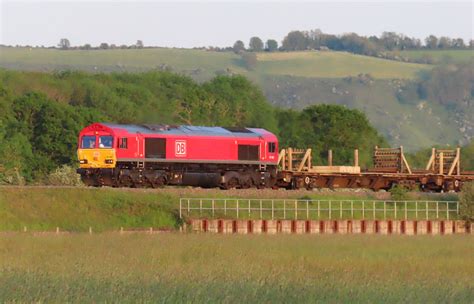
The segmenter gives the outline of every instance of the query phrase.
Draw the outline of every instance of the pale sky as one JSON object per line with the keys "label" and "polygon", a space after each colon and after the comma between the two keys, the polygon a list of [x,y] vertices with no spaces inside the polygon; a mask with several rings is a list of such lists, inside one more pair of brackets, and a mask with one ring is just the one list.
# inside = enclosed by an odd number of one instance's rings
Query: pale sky
{"label": "pale sky", "polygon": [[274,39],[280,42],[289,31],[319,29],[326,33],[339,34],[354,32],[360,35],[379,35],[385,31],[391,31],[422,39],[431,34],[456,38],[460,37],[467,41],[473,38],[473,2],[433,1],[348,1],[344,2],[300,1],[283,1],[275,2],[262,0],[249,2],[217,1],[212,2],[196,1],[185,2],[181,1],[168,2],[160,1],[24,1],[1,0],[0,44],[15,45],[57,45],[61,38],[68,38],[73,46],[89,43],[96,46],[103,42],[118,44],[134,44],[139,38],[147,46],[182,47],[213,46],[230,46],[238,39],[243,40],[246,46],[251,36],[258,36],[264,40]]}

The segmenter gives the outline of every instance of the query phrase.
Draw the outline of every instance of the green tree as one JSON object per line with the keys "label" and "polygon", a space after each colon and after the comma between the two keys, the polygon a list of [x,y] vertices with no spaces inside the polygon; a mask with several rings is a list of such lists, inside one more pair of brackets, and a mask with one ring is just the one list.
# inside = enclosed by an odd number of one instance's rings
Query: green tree
{"label": "green tree", "polygon": [[308,46],[308,40],[304,33],[300,31],[292,31],[284,38],[282,44],[282,48],[287,51],[289,51],[306,50]]}
{"label": "green tree", "polygon": [[61,49],[66,50],[70,48],[70,41],[66,38],[62,38],[59,43],[58,46]]}
{"label": "green tree", "polygon": [[307,107],[302,112],[284,111],[278,112],[278,118],[280,133],[281,146],[291,146],[300,148],[311,147],[313,150],[314,161],[320,163],[326,163],[327,151],[330,149],[334,151],[334,162],[337,164],[345,164],[352,163],[353,154],[353,150],[357,148],[360,150],[360,162],[362,166],[368,166],[371,161],[371,152],[375,145],[386,145],[386,142],[370,124],[366,116],[361,111],[348,109],[342,106],[326,104]]}
{"label": "green tree", "polygon": [[233,46],[233,50],[235,53],[239,53],[243,51],[245,51],[245,46],[244,44],[241,40],[237,40],[234,44]]}
{"label": "green tree", "polygon": [[277,51],[278,49],[278,43],[277,41],[272,39],[268,39],[266,42],[266,46],[265,50],[271,52]]}
{"label": "green tree", "polygon": [[249,46],[249,50],[255,52],[261,52],[263,49],[264,45],[262,40],[258,37],[253,37],[250,39]]}

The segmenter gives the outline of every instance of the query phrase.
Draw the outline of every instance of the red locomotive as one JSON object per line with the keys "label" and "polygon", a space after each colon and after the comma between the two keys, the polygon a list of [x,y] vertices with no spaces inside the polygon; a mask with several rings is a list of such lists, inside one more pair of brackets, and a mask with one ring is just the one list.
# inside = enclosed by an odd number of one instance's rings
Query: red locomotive
{"label": "red locomotive", "polygon": [[83,129],[79,134],[78,156],[80,164],[78,172],[86,185],[102,186],[155,187],[168,184],[228,188],[269,187],[275,186],[277,177],[278,147],[277,137],[267,130],[256,128],[236,128],[157,125],[124,125],[104,123],[95,123]]}

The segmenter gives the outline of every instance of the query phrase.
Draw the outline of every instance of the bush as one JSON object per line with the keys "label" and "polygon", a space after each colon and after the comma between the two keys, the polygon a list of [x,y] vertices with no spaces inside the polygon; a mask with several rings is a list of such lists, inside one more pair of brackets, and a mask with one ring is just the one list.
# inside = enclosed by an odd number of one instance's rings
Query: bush
{"label": "bush", "polygon": [[474,222],[474,182],[470,182],[472,183],[467,183],[463,185],[462,190],[460,196],[460,217],[464,220],[468,222]]}
{"label": "bush", "polygon": [[59,167],[48,175],[47,181],[49,185],[64,186],[78,186],[82,185],[81,178],[80,180],[80,175],[76,173],[76,169],[74,167],[66,165],[62,165],[64,166]]}
{"label": "bush", "polygon": [[406,200],[408,197],[408,189],[400,185],[396,185],[389,190],[389,191],[391,194],[391,198],[394,200]]}

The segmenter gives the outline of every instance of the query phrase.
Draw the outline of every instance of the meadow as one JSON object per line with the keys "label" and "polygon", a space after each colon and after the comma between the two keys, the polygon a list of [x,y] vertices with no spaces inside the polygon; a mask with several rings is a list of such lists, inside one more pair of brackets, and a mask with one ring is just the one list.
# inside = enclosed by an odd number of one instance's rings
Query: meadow
{"label": "meadow", "polygon": [[471,303],[474,296],[474,265],[472,236],[429,237],[383,236],[252,236],[189,234],[123,235],[109,233],[89,235],[85,234],[33,236],[27,233],[12,233],[0,235],[0,302],[88,302],[237,303],[307,303],[330,302],[371,303],[429,302]]}

